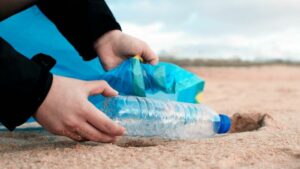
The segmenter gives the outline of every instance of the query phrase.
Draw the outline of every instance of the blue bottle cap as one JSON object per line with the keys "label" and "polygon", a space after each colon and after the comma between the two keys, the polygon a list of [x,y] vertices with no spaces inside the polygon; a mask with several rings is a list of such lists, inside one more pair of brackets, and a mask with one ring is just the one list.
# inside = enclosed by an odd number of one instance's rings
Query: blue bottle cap
{"label": "blue bottle cap", "polygon": [[230,129],[231,125],[231,120],[228,116],[223,114],[219,114],[220,120],[220,126],[218,131],[216,132],[219,134],[227,133]]}

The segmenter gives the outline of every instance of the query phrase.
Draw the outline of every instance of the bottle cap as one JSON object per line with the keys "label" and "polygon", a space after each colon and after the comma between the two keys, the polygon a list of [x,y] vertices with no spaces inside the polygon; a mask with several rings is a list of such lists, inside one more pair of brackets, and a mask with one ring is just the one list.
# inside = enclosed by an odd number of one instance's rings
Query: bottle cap
{"label": "bottle cap", "polygon": [[231,120],[228,116],[223,114],[219,114],[220,120],[220,126],[218,131],[216,132],[219,134],[227,133],[230,129],[231,125]]}

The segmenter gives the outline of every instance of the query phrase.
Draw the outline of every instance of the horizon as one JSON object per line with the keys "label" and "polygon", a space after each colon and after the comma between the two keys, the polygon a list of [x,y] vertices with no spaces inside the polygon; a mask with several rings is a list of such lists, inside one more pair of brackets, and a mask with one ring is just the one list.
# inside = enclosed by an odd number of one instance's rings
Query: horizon
{"label": "horizon", "polygon": [[218,1],[214,0],[210,1],[198,0],[178,1],[164,0],[160,1],[156,0],[147,0],[141,1],[133,0],[129,0],[125,3],[120,0],[111,0],[107,1],[124,32],[146,41],[154,50],[158,55],[171,56],[177,58],[232,59],[237,58],[248,61],[263,60],[279,60],[300,61],[300,2],[296,0],[289,0],[285,1],[275,0],[267,0],[262,2],[258,0],[232,1]]}

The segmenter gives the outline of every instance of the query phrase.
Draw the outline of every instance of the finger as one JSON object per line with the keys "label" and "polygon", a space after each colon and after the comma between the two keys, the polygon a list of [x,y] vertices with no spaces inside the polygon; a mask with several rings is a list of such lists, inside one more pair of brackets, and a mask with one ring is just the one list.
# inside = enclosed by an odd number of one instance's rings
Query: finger
{"label": "finger", "polygon": [[93,126],[97,129],[111,136],[120,136],[124,134],[125,130],[125,128],[119,125],[114,122],[109,118],[102,112],[95,107],[94,105],[89,102],[89,111],[87,114],[87,121]]}
{"label": "finger", "polygon": [[106,81],[101,80],[99,81],[95,81],[87,82],[87,84],[88,88],[87,86],[88,93],[89,95],[93,95],[102,94],[102,95],[110,97],[110,96],[114,96],[118,95],[118,92],[111,87]]}
{"label": "finger", "polygon": [[96,129],[88,123],[87,122],[82,124],[81,123],[81,127],[77,129],[77,133],[84,138],[91,141],[98,142],[105,142],[103,143],[113,142],[116,138],[113,136],[108,135],[104,133],[103,133]]}
{"label": "finger", "polygon": [[158,63],[159,59],[158,57],[148,45],[146,44],[143,50],[142,57],[145,61],[153,65],[156,65]]}
{"label": "finger", "polygon": [[65,131],[61,131],[63,132],[58,135],[60,135],[68,137],[73,140],[76,141],[80,142],[85,141],[86,141],[86,139],[80,135],[78,133],[67,130],[63,130]]}

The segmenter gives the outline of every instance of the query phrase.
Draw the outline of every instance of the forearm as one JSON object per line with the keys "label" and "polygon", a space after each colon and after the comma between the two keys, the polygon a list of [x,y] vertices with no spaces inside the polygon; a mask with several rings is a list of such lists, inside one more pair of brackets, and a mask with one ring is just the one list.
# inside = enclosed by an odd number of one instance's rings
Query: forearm
{"label": "forearm", "polygon": [[114,17],[104,0],[41,0],[38,2],[38,6],[45,15],[56,25],[58,29],[74,47],[85,60],[90,60],[96,57],[97,55],[94,48],[94,41],[107,32],[111,30],[117,29],[121,30],[120,26],[116,21]]}
{"label": "forearm", "polygon": [[[42,59],[37,59],[36,58],[37,62],[32,61],[23,56],[12,48],[9,44],[0,37],[0,101],[0,122],[9,129],[12,130],[17,126],[25,122],[35,112],[46,96],[51,86],[52,82],[52,75],[49,71],[49,67],[53,66],[53,61],[47,65],[43,66],[37,63]],[[43,61],[47,62],[47,59]]]}
{"label": "forearm", "polygon": [[90,60],[96,57],[97,55],[94,48],[95,39],[96,40],[107,32],[113,30],[121,30],[120,26],[115,19],[112,13],[107,5],[104,0],[0,0],[0,21],[1,21],[12,15],[25,9],[36,3],[43,13],[56,25],[59,30],[74,47],[85,60]]}

